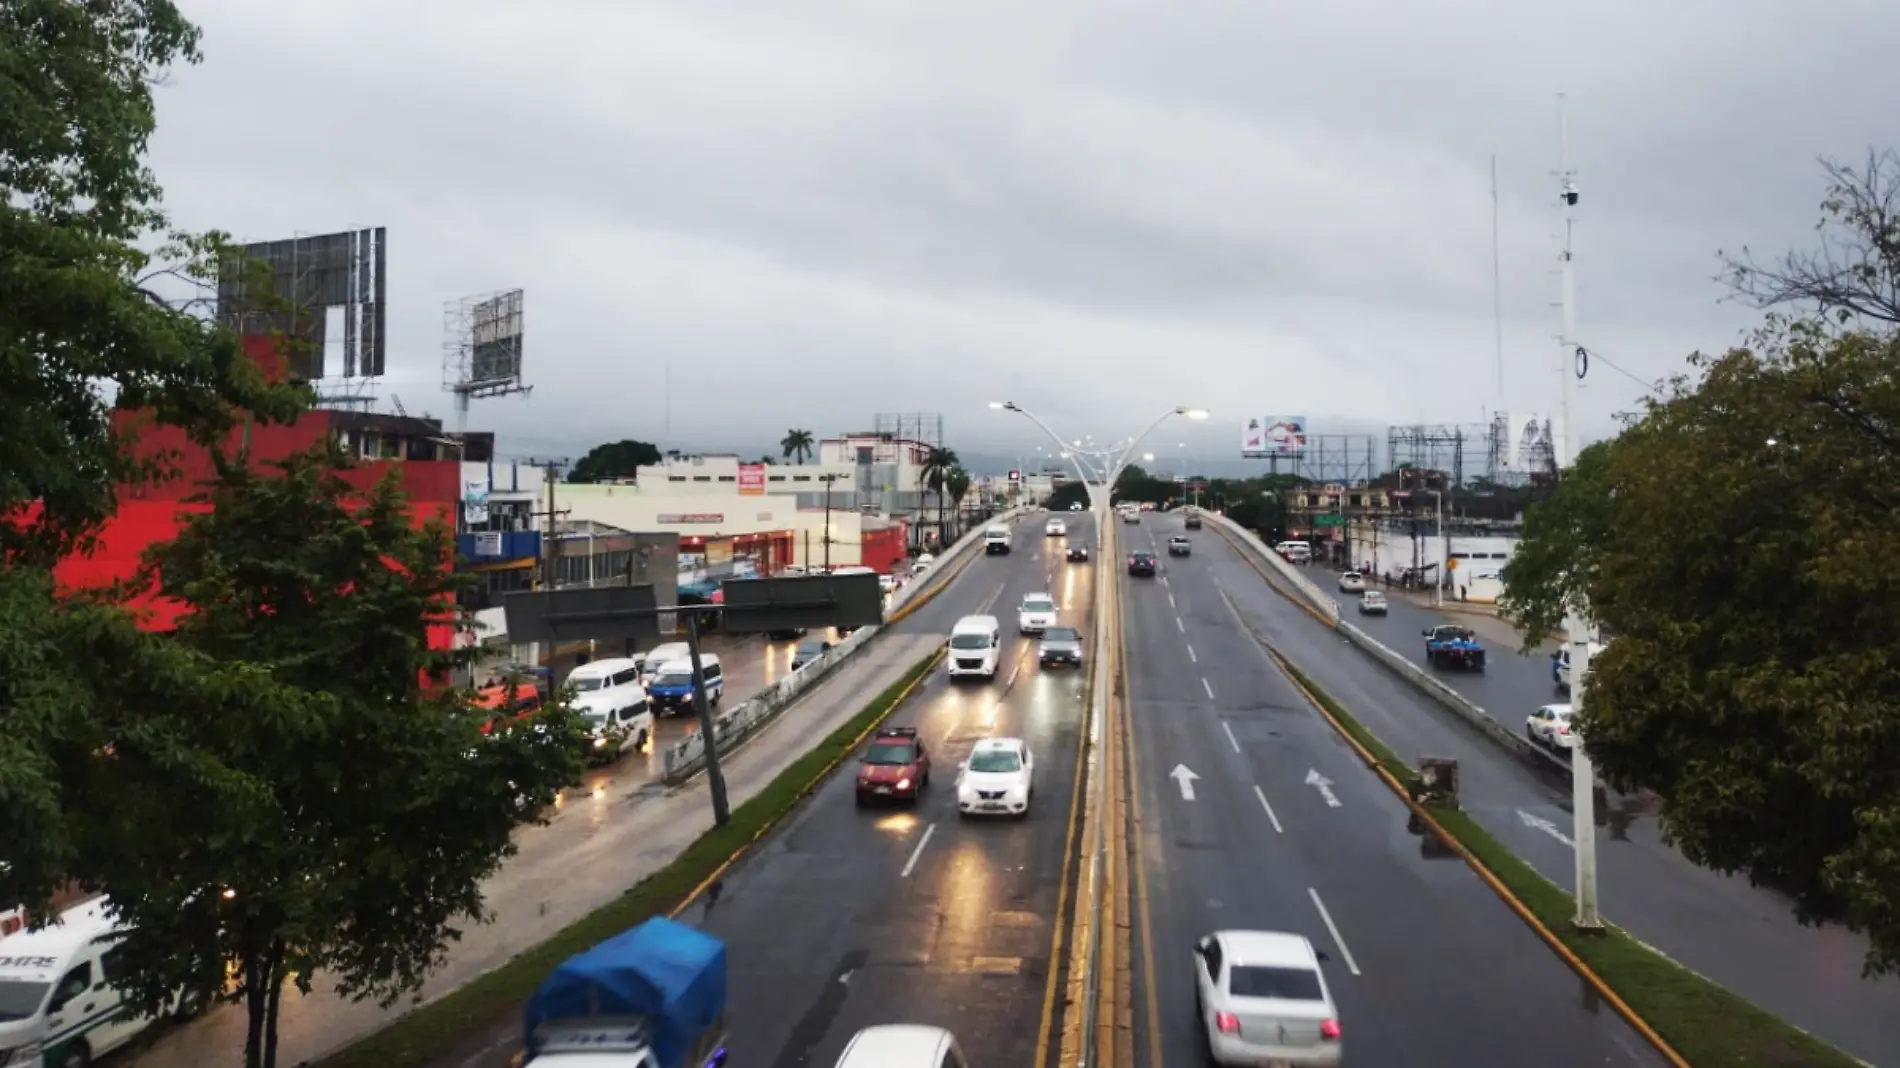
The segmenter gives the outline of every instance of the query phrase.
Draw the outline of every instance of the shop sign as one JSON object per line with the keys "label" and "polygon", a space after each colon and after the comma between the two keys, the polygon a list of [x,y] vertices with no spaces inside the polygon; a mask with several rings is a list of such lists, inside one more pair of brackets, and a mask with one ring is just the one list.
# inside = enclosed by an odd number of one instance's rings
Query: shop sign
{"label": "shop sign", "polygon": [[724,522],[724,513],[662,513],[655,518],[660,525],[718,525]]}

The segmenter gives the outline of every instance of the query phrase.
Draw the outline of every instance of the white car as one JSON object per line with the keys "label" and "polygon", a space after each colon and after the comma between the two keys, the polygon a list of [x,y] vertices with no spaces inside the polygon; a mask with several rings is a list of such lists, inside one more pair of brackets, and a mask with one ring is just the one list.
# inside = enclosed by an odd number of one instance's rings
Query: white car
{"label": "white car", "polygon": [[1033,795],[1033,757],[1024,741],[1014,738],[986,738],[977,742],[969,759],[962,763],[956,785],[958,811],[961,816],[993,814],[1027,817]]}
{"label": "white car", "polygon": [[881,574],[879,577],[879,584],[881,592],[887,595],[895,592],[897,585],[897,581],[896,576],[889,574]]}
{"label": "white car", "polygon": [[917,558],[914,563],[911,570],[913,575],[921,574],[925,571],[934,563],[935,559],[934,555],[929,553],[924,553]]}
{"label": "white car", "polygon": [[1565,703],[1555,703],[1541,706],[1528,717],[1526,723],[1526,735],[1532,742],[1553,749],[1574,749],[1578,741],[1578,736],[1572,725],[1572,705]]}
{"label": "white car", "polygon": [[1325,959],[1304,936],[1293,933],[1231,930],[1217,932],[1201,939],[1195,949],[1196,1010],[1205,1031],[1212,1061],[1222,1065],[1339,1065],[1341,1058],[1341,1031],[1335,1006],[1319,964]]}
{"label": "white car", "polygon": [[1046,536],[1053,537],[1066,536],[1067,531],[1066,524],[1061,518],[1052,518],[1046,523],[1045,530]]}
{"label": "white car", "polygon": [[834,1068],[967,1068],[967,1063],[952,1033],[934,1026],[915,1024],[882,1024],[864,1028],[853,1036]]}
{"label": "white car", "polygon": [[1366,589],[1366,578],[1358,571],[1349,571],[1342,574],[1338,580],[1338,588],[1340,592],[1351,593],[1363,593]]}
{"label": "white car", "polygon": [[1079,503],[1072,503],[1069,510],[1072,512],[1079,512],[1083,511],[1083,504]]}
{"label": "white car", "polygon": [[1052,596],[1046,593],[1033,593],[1026,596],[1019,607],[1019,629],[1022,634],[1028,635],[1041,634],[1049,628],[1058,624],[1058,612]]}

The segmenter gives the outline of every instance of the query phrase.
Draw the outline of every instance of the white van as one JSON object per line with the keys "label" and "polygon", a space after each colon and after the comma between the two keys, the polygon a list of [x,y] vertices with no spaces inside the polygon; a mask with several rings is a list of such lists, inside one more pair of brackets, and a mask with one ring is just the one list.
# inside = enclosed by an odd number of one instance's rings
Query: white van
{"label": "white van", "polygon": [[1293,563],[1307,563],[1311,561],[1312,551],[1310,543],[1303,541],[1285,541],[1276,546],[1276,551],[1284,558]]}
{"label": "white van", "polygon": [[993,679],[997,672],[1000,653],[1000,626],[995,616],[965,616],[956,623],[951,633],[946,661],[949,676],[953,679],[969,676]]}
{"label": "white van", "polygon": [[681,641],[662,644],[643,654],[638,654],[637,658],[641,663],[642,685],[650,686],[653,677],[663,665],[675,660],[685,660],[690,654],[689,643]]}
{"label": "white van", "polygon": [[993,524],[986,529],[984,540],[986,555],[1010,554],[1012,546],[1012,535],[1011,528],[1006,524]]}
{"label": "white van", "polygon": [[129,1042],[153,1023],[152,1018],[132,1015],[114,984],[120,965],[116,945],[123,939],[124,929],[111,914],[105,897],[66,910],[57,922],[41,930],[19,932],[0,941],[0,1064],[82,1066]]}
{"label": "white van", "polygon": [[590,758],[593,763],[604,763],[617,759],[627,751],[643,748],[651,734],[652,718],[646,691],[640,682],[640,663],[632,658],[609,658],[576,667],[566,680],[574,691],[573,706],[590,728],[593,739]]}

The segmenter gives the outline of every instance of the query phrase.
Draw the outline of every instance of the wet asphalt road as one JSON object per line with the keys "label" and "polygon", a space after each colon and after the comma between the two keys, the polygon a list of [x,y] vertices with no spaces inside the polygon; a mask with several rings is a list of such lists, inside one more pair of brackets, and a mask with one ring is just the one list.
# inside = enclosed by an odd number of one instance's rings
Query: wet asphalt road
{"label": "wet asphalt road", "polygon": [[[939,667],[888,722],[918,727],[933,759],[932,783],[918,806],[859,809],[854,801],[854,764],[848,764],[725,878],[717,903],[684,915],[727,941],[730,965],[729,1022],[733,1063],[780,1068],[831,1065],[855,1031],[875,1023],[926,1022],[952,1029],[973,1065],[1032,1065],[1041,1028],[1075,778],[1084,675],[1073,669],[1043,671],[1034,660],[1035,642],[1015,633],[1015,608],[1025,593],[1045,591],[1055,596],[1065,621],[1086,627],[1093,598],[1091,567],[1065,563],[1062,538],[1044,538],[1041,515],[1020,522],[1010,556],[976,558],[953,588],[901,625],[907,631],[931,626],[946,635],[957,616],[988,611],[1003,621],[1000,670],[994,683],[951,682]],[[1037,759],[1032,813],[1022,822],[960,820],[953,805],[955,772],[976,739],[988,736],[1022,736]],[[1083,538],[1088,527],[1068,517]]]}
{"label": "wet asphalt road", "polygon": [[[1840,927],[1810,928],[1797,924],[1785,896],[1693,865],[1661,840],[1653,801],[1611,793],[1608,810],[1597,813],[1600,902],[1604,915],[1669,956],[1874,1065],[1900,1064],[1900,980],[1865,981],[1859,976],[1867,942]],[[1367,727],[1409,762],[1427,755],[1455,757],[1460,763],[1464,808],[1514,852],[1566,890],[1574,885],[1569,774],[1556,768],[1534,769],[1503,751],[1274,591],[1239,554],[1209,530],[1201,562],[1238,605],[1246,621],[1350,709]],[[1554,693],[1546,655],[1523,656],[1489,641],[1486,673],[1439,672],[1440,677],[1519,733],[1531,708],[1559,699]],[[1422,629],[1436,622],[1461,622],[1460,615],[1425,611],[1393,595],[1390,619],[1363,619],[1347,607],[1346,619],[1422,664]],[[1305,571],[1324,590],[1333,591],[1333,575],[1316,566]]]}
{"label": "wet asphalt road", "polygon": [[[1195,556],[1167,558],[1160,580],[1123,578],[1136,777],[1144,828],[1135,859],[1147,881],[1148,919],[1154,946],[1136,958],[1137,1057],[1155,1067],[1204,1063],[1193,1005],[1191,947],[1206,932],[1227,928],[1286,930],[1304,935],[1332,958],[1324,966],[1340,1015],[1346,1064],[1375,1064],[1429,1063],[1474,1066],[1661,1065],[1661,1060],[1612,1010],[1587,1004],[1580,981],[1457,858],[1430,859],[1407,827],[1407,811],[1307,703],[1239,625],[1221,591],[1245,580],[1226,565],[1241,563],[1218,534],[1194,533]],[[1125,548],[1182,532],[1178,518],[1149,515],[1140,528],[1124,527]],[[1173,770],[1192,770],[1194,799],[1186,800]],[[1155,1016],[1148,1016],[1151,976]]]}

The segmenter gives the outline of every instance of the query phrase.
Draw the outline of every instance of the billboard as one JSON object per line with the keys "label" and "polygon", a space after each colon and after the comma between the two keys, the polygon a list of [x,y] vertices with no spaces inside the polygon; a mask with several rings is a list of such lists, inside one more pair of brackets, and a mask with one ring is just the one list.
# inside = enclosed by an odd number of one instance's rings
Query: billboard
{"label": "billboard", "polygon": [[1306,421],[1305,416],[1268,415],[1248,418],[1242,427],[1241,454],[1244,458],[1298,459],[1304,456],[1307,442]]}
{"label": "billboard", "polygon": [[760,496],[765,494],[766,475],[765,465],[761,463],[753,464],[742,463],[738,465],[737,480],[738,494],[750,496]]}
{"label": "billboard", "polygon": [[1556,460],[1552,418],[1546,415],[1511,413],[1499,413],[1494,418],[1493,427],[1496,443],[1495,467],[1498,473],[1526,475],[1552,471]]}
{"label": "billboard", "polygon": [[473,305],[470,322],[471,334],[469,381],[471,385],[518,382],[521,378],[523,351],[523,289],[514,289]]}
{"label": "billboard", "polygon": [[[217,288],[218,322],[242,336],[282,335],[299,343],[288,356],[288,373],[293,380],[312,382],[331,376],[326,364],[331,310],[341,311],[341,364],[333,372],[346,378],[379,377],[385,373],[386,229],[380,227],[239,246],[231,250],[232,257],[220,266]],[[267,293],[254,292],[261,285]]]}

